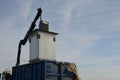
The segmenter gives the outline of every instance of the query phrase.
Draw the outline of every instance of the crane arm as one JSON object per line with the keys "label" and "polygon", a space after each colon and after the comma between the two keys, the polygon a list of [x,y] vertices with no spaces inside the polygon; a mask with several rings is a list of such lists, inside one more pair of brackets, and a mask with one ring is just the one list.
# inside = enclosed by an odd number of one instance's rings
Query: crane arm
{"label": "crane arm", "polygon": [[28,40],[30,34],[34,29],[36,25],[37,24],[35,24],[39,17],[41,17],[42,11],[42,9],[40,8],[36,10],[38,11],[33,21],[30,26],[30,27],[25,36],[24,39],[20,40],[18,47],[18,51],[17,58],[16,66],[18,66],[20,64],[20,60],[21,50],[22,45],[25,45]]}

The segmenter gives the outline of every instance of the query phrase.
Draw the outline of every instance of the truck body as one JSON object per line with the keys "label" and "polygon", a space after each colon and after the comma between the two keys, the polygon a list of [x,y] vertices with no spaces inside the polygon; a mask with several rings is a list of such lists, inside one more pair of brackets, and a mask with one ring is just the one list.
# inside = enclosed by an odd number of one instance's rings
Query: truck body
{"label": "truck body", "polygon": [[2,80],[2,73],[0,73],[0,80]]}
{"label": "truck body", "polygon": [[0,73],[0,80],[12,80],[11,77],[12,79],[12,75],[10,71],[11,70],[7,70],[6,68],[6,70]]}

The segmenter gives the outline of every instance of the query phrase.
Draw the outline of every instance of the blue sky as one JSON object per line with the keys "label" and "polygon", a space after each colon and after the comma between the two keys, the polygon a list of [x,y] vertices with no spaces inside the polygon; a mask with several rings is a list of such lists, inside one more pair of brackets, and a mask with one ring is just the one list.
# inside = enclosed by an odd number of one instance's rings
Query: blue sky
{"label": "blue sky", "polygon": [[[37,12],[36,9],[40,7],[42,7],[43,11],[42,17],[44,21],[49,21],[50,27],[50,31],[58,32],[60,34],[57,36],[56,49],[56,57],[58,61],[60,61],[75,62],[77,66],[79,74],[82,80],[119,80],[120,78],[120,63],[119,65],[120,59],[120,36],[119,38],[120,32],[120,0],[0,0],[0,54],[0,71],[1,71],[7,68],[11,68],[14,64],[15,65],[17,53],[17,48],[19,40],[23,38],[27,31],[33,19]],[[29,54],[29,45],[27,42],[27,45],[23,47],[22,48],[21,63],[24,64],[28,62]]]}

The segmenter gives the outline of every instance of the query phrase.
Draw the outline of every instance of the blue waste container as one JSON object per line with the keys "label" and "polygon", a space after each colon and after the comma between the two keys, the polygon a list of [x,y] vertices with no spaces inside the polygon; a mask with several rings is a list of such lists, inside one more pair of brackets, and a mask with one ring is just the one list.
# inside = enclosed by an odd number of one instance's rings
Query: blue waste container
{"label": "blue waste container", "polygon": [[31,63],[23,65],[17,66],[16,68],[16,66],[12,68],[12,80],[75,80],[75,75],[74,73],[67,70],[67,66],[68,62],[61,62],[55,61],[43,60],[35,63]]}

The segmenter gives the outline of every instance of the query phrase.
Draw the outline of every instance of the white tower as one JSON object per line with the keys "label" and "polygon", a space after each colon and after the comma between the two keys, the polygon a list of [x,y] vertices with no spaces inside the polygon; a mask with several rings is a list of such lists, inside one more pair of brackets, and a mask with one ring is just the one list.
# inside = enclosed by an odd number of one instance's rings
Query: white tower
{"label": "white tower", "polygon": [[55,36],[59,33],[51,32],[49,31],[49,27],[48,22],[41,22],[39,26],[39,29],[35,29],[30,35],[29,38],[30,46],[30,50],[29,48],[30,54],[29,53],[30,57],[30,62],[35,62],[41,60],[48,60],[46,59],[51,60],[56,60],[55,55],[55,40],[56,42]]}

